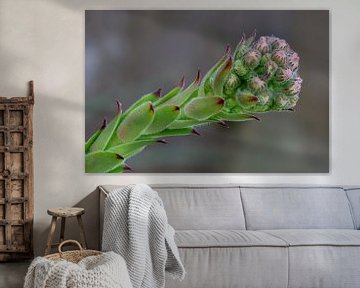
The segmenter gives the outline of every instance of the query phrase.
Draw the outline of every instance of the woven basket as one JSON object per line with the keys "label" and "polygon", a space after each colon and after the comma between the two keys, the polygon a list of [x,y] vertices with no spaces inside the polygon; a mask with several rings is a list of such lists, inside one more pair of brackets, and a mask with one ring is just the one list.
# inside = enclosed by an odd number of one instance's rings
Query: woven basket
{"label": "woven basket", "polygon": [[[65,260],[70,262],[77,263],[83,259],[89,256],[94,256],[102,254],[100,251],[83,249],[81,245],[78,241],[74,240],[66,240],[61,243],[58,248],[58,253],[56,253],[45,256],[47,259],[56,261],[57,260]],[[79,247],[79,250],[67,251],[62,251],[62,249],[63,245],[68,244],[70,243],[75,244]]]}

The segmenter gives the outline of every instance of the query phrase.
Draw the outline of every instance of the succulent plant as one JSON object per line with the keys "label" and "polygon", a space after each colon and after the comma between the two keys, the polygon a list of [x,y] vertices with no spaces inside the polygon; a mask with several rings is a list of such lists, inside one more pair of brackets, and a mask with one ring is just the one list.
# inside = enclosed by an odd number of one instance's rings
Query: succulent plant
{"label": "succulent plant", "polygon": [[217,63],[210,69],[201,80],[200,70],[191,84],[186,87],[183,78],[179,85],[160,98],[161,89],[143,96],[124,112],[122,112],[121,103],[117,102],[117,113],[108,125],[105,120],[102,126],[87,141],[85,145],[85,159],[86,173],[120,173],[131,168],[126,165],[126,160],[140,152],[148,146],[157,143],[166,143],[165,138],[173,136],[183,136],[193,134],[199,134],[195,127],[207,124],[216,123],[226,126],[226,121],[235,121],[260,120],[253,113],[258,113],[272,111],[292,111],[298,100],[302,82],[298,73],[299,63],[299,55],[293,51],[285,40],[272,36],[263,36],[255,41],[255,34],[247,38],[243,36],[232,55],[228,45],[225,53]]}

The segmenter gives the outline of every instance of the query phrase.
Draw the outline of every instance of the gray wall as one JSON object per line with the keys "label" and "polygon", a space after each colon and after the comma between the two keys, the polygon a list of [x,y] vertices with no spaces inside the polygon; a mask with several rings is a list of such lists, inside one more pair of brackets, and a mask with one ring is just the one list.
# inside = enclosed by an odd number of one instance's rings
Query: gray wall
{"label": "gray wall", "polygon": [[[234,1],[230,0],[218,1],[181,1],[169,1],[165,0],[147,1],[58,1],[0,0],[0,95],[25,95],[27,90],[26,81],[34,79],[36,91],[34,144],[35,168],[35,246],[37,253],[42,253],[50,219],[46,212],[47,207],[82,205],[88,210],[85,218],[87,233],[91,246],[95,246],[97,241],[96,193],[92,193],[98,184],[123,184],[140,182],[151,183],[288,183],[297,184],[356,185],[360,183],[359,160],[360,135],[359,131],[360,115],[359,110],[360,104],[358,71],[360,38],[360,16],[360,2],[356,0],[338,1]],[[108,175],[84,175],[84,159],[83,146],[85,134],[84,100],[85,96],[84,59],[84,9],[136,9],[175,9],[179,8],[216,9],[330,9],[331,52],[330,57],[331,80],[330,107],[330,174],[223,174],[211,175],[201,174],[158,174]],[[73,228],[70,237],[77,234]]]}

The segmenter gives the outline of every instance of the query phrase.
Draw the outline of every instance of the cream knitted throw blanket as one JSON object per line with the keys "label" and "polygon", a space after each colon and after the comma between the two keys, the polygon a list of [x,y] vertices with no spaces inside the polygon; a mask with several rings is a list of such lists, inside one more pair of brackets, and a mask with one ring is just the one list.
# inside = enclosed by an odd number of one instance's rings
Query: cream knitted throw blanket
{"label": "cream knitted throw blanket", "polygon": [[62,260],[58,261],[54,261],[43,257],[38,257],[34,259],[29,268],[25,278],[24,288],[87,288],[91,287],[104,288],[132,288],[132,287],[124,259],[120,256],[112,252],[111,252],[96,256],[90,256],[83,259],[77,264]]}
{"label": "cream knitted throw blanket", "polygon": [[131,281],[134,288],[160,288],[165,287],[165,271],[170,274],[173,278],[181,280],[184,278],[185,272],[179,256],[178,249],[174,241],[174,229],[168,224],[166,213],[164,209],[162,201],[156,191],[152,190],[149,186],[142,184],[125,186],[109,194],[105,201],[105,205],[104,224],[102,246],[102,251],[113,251],[121,255],[126,261]]}

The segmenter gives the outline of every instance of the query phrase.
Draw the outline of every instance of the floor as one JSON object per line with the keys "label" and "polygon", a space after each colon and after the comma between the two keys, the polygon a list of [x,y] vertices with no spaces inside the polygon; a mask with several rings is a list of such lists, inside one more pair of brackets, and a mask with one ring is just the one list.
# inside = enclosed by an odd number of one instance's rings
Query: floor
{"label": "floor", "polygon": [[13,288],[19,288],[23,287],[24,278],[28,267],[30,264],[29,260],[25,262],[4,263],[0,263],[0,287]]}

